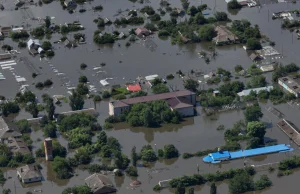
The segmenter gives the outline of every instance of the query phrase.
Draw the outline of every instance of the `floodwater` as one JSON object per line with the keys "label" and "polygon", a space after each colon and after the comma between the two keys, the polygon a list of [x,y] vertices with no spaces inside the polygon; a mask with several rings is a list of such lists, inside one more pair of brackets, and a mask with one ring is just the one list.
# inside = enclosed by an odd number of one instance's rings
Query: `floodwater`
{"label": "floodwater", "polygon": [[[25,10],[14,11],[11,1],[2,1],[7,10],[0,12],[0,21],[2,26],[9,25],[23,26],[27,29],[40,25],[38,21],[32,21],[28,17],[43,18],[47,16],[56,17],[51,21],[57,24],[79,20],[87,29],[81,32],[86,33],[87,43],[76,48],[67,49],[61,44],[54,44],[55,52],[55,57],[49,61],[28,55],[27,49],[22,49],[20,54],[15,55],[17,63],[13,72],[6,70],[0,70],[7,79],[0,82],[0,94],[12,99],[20,87],[12,73],[26,78],[31,90],[39,96],[44,93],[67,95],[66,79],[71,86],[76,86],[78,77],[86,74],[91,84],[95,85],[98,91],[106,89],[100,85],[99,80],[107,78],[114,78],[107,81],[111,84],[123,84],[134,79],[139,75],[144,76],[152,74],[158,74],[163,77],[170,73],[174,73],[180,69],[185,73],[193,69],[207,73],[221,67],[227,69],[232,69],[238,64],[248,68],[252,63],[241,45],[217,48],[218,56],[207,65],[196,53],[206,48],[208,44],[171,45],[170,40],[161,40],[155,36],[148,42],[157,46],[154,52],[145,47],[145,41],[138,41],[127,48],[125,46],[126,40],[119,41],[113,45],[105,46],[96,46],[93,42],[93,32],[98,28],[92,21],[98,17],[107,17],[112,20],[116,18],[115,14],[120,7],[123,12],[127,9],[138,9],[148,4],[159,9],[159,1],[144,4],[132,3],[126,0],[100,0],[83,5],[87,12],[70,14],[62,9],[58,1],[41,7],[31,6]],[[189,118],[179,125],[170,125],[159,128],[132,128],[125,124],[117,124],[113,130],[106,131],[108,135],[116,137],[120,142],[126,155],[130,155],[130,151],[134,145],[139,150],[143,145],[150,144],[157,149],[161,148],[166,144],[174,144],[181,153],[190,152],[214,148],[225,144],[222,131],[216,131],[217,125],[224,124],[226,128],[232,127],[235,122],[243,118],[243,111],[236,111],[224,112],[212,117],[207,117],[201,112],[201,108],[197,108],[199,115],[193,118]],[[177,159],[159,161],[147,168],[138,166],[139,178],[143,185],[133,190],[129,185],[133,179],[127,176],[120,178],[109,176],[114,181],[119,193],[153,193],[152,188],[161,180],[197,173],[197,165],[199,165],[200,173],[214,172],[231,168],[242,168],[244,160],[237,160],[218,165],[211,165],[203,163],[201,158],[191,158],[186,160],[181,157]],[[261,0],[262,8],[245,8],[234,15],[230,15],[231,20],[247,18],[252,24],[258,24],[262,33],[277,43],[275,47],[285,57],[279,61],[284,64],[300,61],[298,53],[299,43],[295,34],[280,28],[281,20],[271,20],[271,13],[279,11],[300,8],[300,3],[294,4],[285,3],[271,4],[267,1]],[[25,191],[48,193],[60,193],[66,187],[84,184],[84,180],[90,173],[76,168],[76,175],[69,180],[57,180],[52,172],[50,162],[41,161],[42,171],[45,181],[23,187],[17,179],[15,170],[7,169],[5,175],[9,178],[3,188],[10,188],[13,193],[25,193]],[[299,153],[299,149],[290,141],[287,136],[276,127],[277,118],[265,109],[271,104],[262,104],[264,116],[262,120],[273,124],[273,127],[268,129],[266,137],[276,139],[281,143],[291,144],[296,150],[290,153],[284,153],[250,158],[246,160],[248,165],[253,165],[277,162],[294,154]],[[260,193],[280,194],[284,192],[291,194],[296,193],[299,176],[298,171],[288,177],[276,178],[276,172],[270,174],[265,171],[258,174],[267,174],[272,178],[274,186]],[[298,116],[300,110],[298,106],[292,107],[286,104],[274,106],[283,113],[287,119],[300,126]],[[222,0],[213,1],[209,0],[202,0],[211,8],[210,12],[217,11],[226,11],[226,3]],[[99,121],[102,125],[104,120],[108,115],[108,101],[103,101],[95,106],[99,114]],[[33,141],[33,152],[40,147],[43,134],[41,130],[32,131],[31,137]],[[50,78],[54,81],[53,87],[42,90],[35,89],[34,84]],[[117,28],[112,25],[104,29],[109,32],[116,30],[127,33],[131,26]],[[196,193],[205,194],[209,192],[209,185],[196,186]],[[227,182],[218,183],[218,193],[228,193]],[[179,89],[183,87],[179,78],[167,83]],[[102,12],[90,12],[91,7],[99,4],[103,5],[104,9]],[[93,68],[100,65],[103,61],[107,64],[99,70],[104,71],[97,74]],[[55,108],[57,112],[69,110],[68,104],[62,104],[64,106]],[[27,112],[21,112],[15,119],[30,118]],[[17,44],[6,38],[1,44],[10,44],[17,49]],[[181,7],[180,0],[175,0],[171,2],[173,7]],[[33,71],[38,71],[41,75],[34,79],[30,78]],[[91,100],[87,100],[85,108],[95,107]],[[86,63],[89,67],[85,70],[79,69],[80,63]],[[57,41],[62,35],[53,34],[51,41]],[[66,147],[67,141],[60,136],[58,140]],[[173,193],[173,190],[164,189],[161,194]],[[27,64],[20,61],[21,57],[26,57]],[[199,5],[201,1],[191,1],[191,4]],[[58,77],[57,72],[66,74],[64,76]],[[266,78],[271,82],[269,74]],[[204,84],[202,88],[208,88]],[[97,158],[92,162],[98,162]],[[72,34],[67,36],[72,38]],[[184,17],[178,20],[184,20]]]}

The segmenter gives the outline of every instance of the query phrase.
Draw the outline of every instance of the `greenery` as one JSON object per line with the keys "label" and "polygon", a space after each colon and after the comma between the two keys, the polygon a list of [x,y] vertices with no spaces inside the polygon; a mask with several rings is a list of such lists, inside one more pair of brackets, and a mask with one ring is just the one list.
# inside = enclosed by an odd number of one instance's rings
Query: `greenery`
{"label": "greenery", "polygon": [[78,80],[80,83],[87,83],[88,81],[87,77],[85,76],[80,76]]}
{"label": "greenery", "polygon": [[133,98],[143,96],[147,96],[148,93],[144,91],[137,91],[139,92],[135,92],[130,95],[130,98]]}
{"label": "greenery", "polygon": [[244,115],[247,122],[258,121],[259,121],[260,118],[262,118],[263,114],[261,111],[261,109],[258,104],[256,105],[246,107],[246,110],[244,111]]}
{"label": "greenery", "polygon": [[95,43],[100,44],[111,44],[115,42],[114,36],[111,34],[105,33],[100,35],[99,33],[95,33],[94,35],[94,39],[93,39]]}
{"label": "greenery", "polygon": [[53,123],[49,123],[47,124],[43,127],[44,135],[45,137],[49,137],[54,138],[56,137],[56,133],[57,129],[55,124]]}
{"label": "greenery", "polygon": [[[247,43],[247,40],[250,39],[250,48],[254,46],[258,48],[260,44],[257,43],[257,39],[260,39],[261,37],[260,31],[258,25],[255,25],[253,28],[248,20],[244,20],[244,19],[242,20],[234,20],[232,23],[231,29],[235,35],[239,38],[239,41],[243,43]],[[256,44],[253,44],[254,43]]]}
{"label": "greenery", "polygon": [[217,188],[215,184],[216,183],[212,183],[210,187],[210,194],[217,194]]}
{"label": "greenery", "polygon": [[44,41],[41,46],[43,50],[47,51],[48,50],[52,49],[52,44],[48,41]]}
{"label": "greenery", "polygon": [[20,110],[20,109],[19,105],[15,102],[10,101],[10,102],[5,103],[0,106],[2,110],[2,114],[6,117],[10,114],[18,113]]}
{"label": "greenery", "polygon": [[22,134],[25,133],[30,133],[31,131],[31,129],[29,123],[26,119],[22,119],[22,120],[17,121],[17,124],[18,128]]}
{"label": "greenery", "polygon": [[280,64],[279,66],[278,64],[274,66],[274,70],[272,74],[272,78],[273,82],[277,82],[278,80],[278,78],[286,76],[291,73],[293,72],[297,72],[300,68],[294,63],[290,63],[290,64],[284,66]]}
{"label": "greenery", "polygon": [[91,188],[86,185],[81,185],[83,186],[76,186],[67,188],[63,190],[62,194],[71,194],[69,193],[76,194],[92,194],[93,192],[92,193]]}
{"label": "greenery", "polygon": [[254,88],[265,87],[267,85],[266,78],[262,75],[259,75],[251,77],[250,81],[246,83],[247,88]]}
{"label": "greenery", "polygon": [[87,65],[85,63],[81,63],[80,68],[81,69],[83,70],[87,68]]}
{"label": "greenery", "polygon": [[75,91],[73,89],[72,94],[73,95],[69,96],[70,103],[69,104],[71,108],[73,111],[76,110],[81,110],[83,108],[84,104],[84,100],[82,96]]}
{"label": "greenery", "polygon": [[140,157],[143,161],[148,162],[155,162],[157,159],[157,157],[153,149],[150,145],[146,145],[144,146],[143,146],[140,153]]}
{"label": "greenery", "polygon": [[261,45],[260,41],[255,38],[249,38],[247,41],[247,42],[246,46],[248,50],[260,50],[262,49],[262,45]]}
{"label": "greenery", "polygon": [[199,83],[195,80],[191,79],[189,79],[184,82],[184,86],[185,88],[194,92],[196,92],[198,87],[199,87]]}
{"label": "greenery", "polygon": [[138,173],[136,167],[132,166],[130,166],[124,171],[130,176],[137,177],[138,175]]}
{"label": "greenery", "polygon": [[228,9],[238,9],[242,8],[242,5],[239,4],[237,0],[231,0],[230,3],[229,1],[227,5]]}
{"label": "greenery", "polygon": [[251,138],[258,138],[258,141],[255,141],[259,144],[255,145],[255,144],[251,146],[251,148],[255,148],[259,147],[259,146],[264,144],[264,136],[266,132],[266,125],[264,123],[257,121],[251,121],[253,122],[248,122],[247,129],[247,135]]}
{"label": "greenery", "polygon": [[247,173],[243,172],[244,173],[236,174],[231,180],[230,178],[229,185],[229,190],[231,194],[237,194],[244,193],[248,191],[253,191],[254,189],[254,183],[250,176]]}
{"label": "greenery", "polygon": [[[60,144],[57,140],[53,140],[52,143],[53,152],[52,152],[54,159],[57,155],[58,156],[63,158],[66,157],[67,151],[65,147]],[[40,148],[38,150],[37,149],[35,153],[37,157],[45,157],[44,143],[42,143]]]}
{"label": "greenery", "polygon": [[295,169],[300,167],[300,156],[296,155],[293,156],[283,160],[279,163],[278,168],[281,171],[285,171]]}
{"label": "greenery", "polygon": [[3,185],[5,185],[3,184],[7,181],[6,180],[4,176],[4,174],[2,170],[0,170],[0,184]]}
{"label": "greenery", "polygon": [[169,88],[164,84],[160,83],[161,84],[154,85],[152,88],[153,93],[156,94],[165,93],[169,92]]}
{"label": "greenery", "polygon": [[18,32],[12,32],[10,33],[10,37],[14,40],[25,39],[29,38],[29,35],[27,31],[23,30],[22,30]]}
{"label": "greenery", "polygon": [[41,37],[45,35],[45,32],[44,27],[41,26],[41,27],[34,28],[31,32],[31,36],[32,35],[35,37]]}
{"label": "greenery", "polygon": [[272,182],[268,177],[267,175],[261,175],[259,180],[255,181],[255,190],[262,190],[268,187],[272,186]]}
{"label": "greenery", "polygon": [[71,177],[72,177],[72,169],[70,165],[69,164],[66,159],[58,156],[56,156],[51,164],[52,164],[53,171],[56,173],[56,177],[60,179],[67,179]]}
{"label": "greenery", "polygon": [[105,99],[112,97],[111,96],[111,94],[107,91],[103,91],[102,94],[102,98]]}
{"label": "greenery", "polygon": [[84,127],[83,128],[90,126],[96,122],[96,121],[95,117],[90,114],[84,113],[79,113],[77,114],[73,114],[69,116],[67,116],[59,115],[58,120],[59,130],[64,133],[65,132],[71,131],[72,129]]}
{"label": "greenery", "polygon": [[164,156],[164,158],[168,159],[173,158],[175,158],[179,156],[179,152],[178,151],[173,144],[169,144],[164,146],[164,152],[163,150]]}

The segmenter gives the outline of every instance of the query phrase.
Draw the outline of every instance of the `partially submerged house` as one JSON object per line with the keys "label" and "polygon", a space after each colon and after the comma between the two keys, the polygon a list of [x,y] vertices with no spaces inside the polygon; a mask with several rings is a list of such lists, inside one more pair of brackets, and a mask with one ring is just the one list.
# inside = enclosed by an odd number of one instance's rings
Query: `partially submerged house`
{"label": "partially submerged house", "polygon": [[17,168],[17,175],[19,179],[20,179],[22,183],[30,183],[42,181],[42,175],[40,171],[36,165],[30,164],[32,165],[27,165]]}
{"label": "partially submerged house", "polygon": [[75,1],[71,0],[65,0],[64,3],[64,4],[68,9],[71,8],[76,8],[77,7],[77,3]]}
{"label": "partially submerged house", "polygon": [[3,53],[1,54],[0,55],[0,61],[5,60],[11,59],[12,57],[10,53]]}
{"label": "partially submerged house", "polygon": [[1,36],[5,36],[5,37],[9,35],[12,30],[12,27],[8,26],[9,27],[3,26],[0,27],[0,32]]}
{"label": "partially submerged house", "polygon": [[117,116],[121,114],[126,110],[129,110],[132,105],[139,103],[145,103],[160,100],[165,100],[168,104],[171,110],[175,110],[182,114],[184,116],[193,116],[194,114],[194,110],[193,106],[195,106],[196,102],[196,95],[195,93],[188,90],[180,90],[182,91],[178,91],[172,92],[159,94],[126,99],[114,101],[109,102],[109,114],[113,116]]}
{"label": "partially submerged house", "polygon": [[140,84],[138,83],[136,84],[128,84],[126,87],[128,91],[133,92],[137,92],[142,90]]}
{"label": "partially submerged house", "polygon": [[27,46],[29,51],[32,55],[41,54],[43,51],[42,47],[41,49],[41,45],[39,41],[40,40],[35,40],[31,39],[27,42]]}
{"label": "partially submerged house", "polygon": [[254,62],[257,62],[263,59],[259,54],[253,53],[248,57]]}
{"label": "partially submerged house", "polygon": [[136,35],[141,37],[142,36],[146,36],[150,35],[151,31],[147,30],[149,29],[143,28],[137,28],[135,32],[136,34]]}
{"label": "partially submerged house", "polygon": [[97,173],[94,174],[86,178],[85,181],[86,185],[92,190],[93,194],[100,194],[113,193],[117,191],[112,182],[107,176]]}
{"label": "partially submerged house", "polygon": [[285,76],[287,77],[282,77],[278,79],[278,84],[286,91],[290,93],[295,95],[298,99],[300,96],[300,78],[289,76]]}
{"label": "partially submerged house", "polygon": [[238,93],[237,93],[240,97],[249,95],[251,92],[252,91],[258,93],[260,91],[266,91],[271,92],[269,91],[273,89],[273,86],[265,86],[267,87],[253,88],[244,90]]}
{"label": "partially submerged house", "polygon": [[213,38],[213,42],[214,41],[216,45],[223,45],[230,44],[234,44],[239,42],[238,37],[236,36],[224,26],[216,26],[214,30],[216,31],[217,35],[217,36]]}
{"label": "partially submerged house", "polygon": [[7,123],[5,121],[1,116],[0,118],[0,137],[1,141],[8,139],[10,137],[21,137],[22,135],[22,134],[8,127]]}
{"label": "partially submerged house", "polygon": [[10,150],[14,155],[18,153],[22,154],[23,155],[31,154],[31,153],[27,145],[23,140],[24,139],[12,137],[8,137],[4,142],[8,147]]}

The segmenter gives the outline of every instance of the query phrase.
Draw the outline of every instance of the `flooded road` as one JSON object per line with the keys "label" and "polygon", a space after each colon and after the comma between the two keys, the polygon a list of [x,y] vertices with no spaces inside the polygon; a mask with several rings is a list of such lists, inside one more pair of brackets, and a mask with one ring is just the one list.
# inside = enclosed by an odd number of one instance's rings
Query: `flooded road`
{"label": "flooded road", "polygon": [[[112,84],[123,84],[134,79],[139,75],[144,76],[152,74],[158,74],[163,77],[171,73],[181,70],[185,73],[195,69],[207,73],[215,70],[219,67],[232,70],[235,65],[239,64],[246,68],[252,63],[242,45],[237,45],[217,48],[218,56],[208,64],[196,54],[203,49],[207,49],[207,44],[171,45],[170,40],[161,40],[155,34],[150,42],[158,47],[153,51],[149,50],[142,39],[125,48],[126,39],[119,41],[113,45],[98,46],[93,43],[93,34],[97,27],[93,20],[98,17],[107,17],[113,20],[121,15],[115,16],[119,8],[123,10],[138,9],[148,4],[132,3],[126,0],[100,0],[83,5],[85,9],[90,10],[94,5],[103,4],[104,10],[100,12],[86,11],[88,12],[70,14],[62,9],[59,2],[54,2],[48,5],[38,6],[30,6],[28,10],[19,11],[7,10],[0,12],[0,21],[2,26],[9,25],[23,25],[27,29],[37,26],[40,22],[27,19],[31,17],[39,17],[52,16],[56,18],[51,22],[61,24],[78,20],[87,29],[81,32],[86,34],[87,43],[76,48],[66,49],[63,44],[54,44],[55,52],[55,57],[48,61],[29,55],[27,49],[22,49],[15,60],[17,61],[14,72],[7,70],[0,70],[7,79],[0,82],[0,94],[10,98],[14,97],[20,86],[15,79],[13,73],[27,78],[26,84],[31,85],[30,89],[40,97],[44,92],[51,95],[60,94],[68,96],[65,81],[61,79],[53,69],[65,74],[72,86],[76,86],[79,75],[86,75],[91,83],[96,86],[99,92],[107,88],[100,85],[99,80],[107,78],[114,78],[108,81]],[[123,147],[124,153],[128,155],[134,145],[139,150],[143,145],[150,144],[158,149],[167,144],[174,144],[181,154],[185,152],[194,152],[224,145],[223,131],[215,130],[221,123],[227,128],[232,127],[235,122],[244,118],[242,110],[221,113],[213,117],[206,117],[198,107],[198,116],[187,119],[179,125],[170,125],[155,129],[147,128],[132,128],[125,124],[117,124],[114,129],[107,131],[108,136],[113,136],[117,138]],[[119,178],[108,176],[114,181],[119,193],[153,193],[152,188],[161,180],[197,173],[197,163],[201,173],[214,172],[231,168],[242,168],[244,160],[237,160],[218,165],[211,165],[203,163],[201,158],[194,157],[186,160],[180,157],[178,159],[158,161],[149,168],[138,167],[139,178],[143,185],[133,190],[129,185],[133,179],[127,176]],[[291,32],[281,29],[281,20],[271,20],[271,13],[291,9],[300,9],[300,2],[296,4],[285,3],[264,5],[260,8],[244,8],[235,15],[230,15],[231,20],[247,18],[252,24],[258,24],[262,33],[277,43],[275,49],[282,53],[284,58],[278,60],[284,64],[300,61],[298,51],[300,44],[296,37],[296,33],[292,36]],[[13,193],[25,193],[24,191],[40,192],[48,194],[59,193],[67,187],[84,184],[84,179],[90,175],[87,171],[76,169],[76,175],[69,180],[57,180],[52,172],[50,162],[41,161],[42,173],[46,181],[37,184],[22,186],[17,179],[15,170],[6,170],[5,175],[8,179],[3,188],[10,188]],[[268,129],[266,137],[277,139],[279,143],[291,144],[295,148],[294,152],[275,154],[247,159],[247,165],[256,165],[277,162],[294,154],[299,153],[299,149],[291,142],[285,134],[276,127],[277,118],[265,109],[271,104],[261,104],[264,115],[262,120],[273,124],[273,128]],[[297,181],[300,175],[298,171],[284,178],[276,178],[276,172],[271,174],[265,171],[257,174],[268,174],[272,179],[274,186],[264,191],[255,193],[278,194],[286,193],[291,194],[297,193]],[[287,119],[300,126],[299,116],[300,110],[297,106],[292,107],[286,104],[273,106],[283,113]],[[226,4],[223,0],[216,0],[216,6],[212,0],[202,0],[211,8],[210,15],[217,11],[227,11]],[[103,101],[95,106],[99,114],[98,120],[102,125],[108,114],[108,101]],[[43,139],[43,134],[41,130],[32,131],[31,138],[33,142],[33,152],[40,147],[42,142],[37,139]],[[50,89],[38,90],[33,85],[40,81],[44,81],[49,78],[53,79],[54,84]],[[37,68],[41,75],[34,79],[31,78],[32,70],[29,65],[19,61],[21,57],[25,57]],[[133,26],[121,27],[116,28],[112,25],[105,28],[105,31],[111,32],[115,30],[126,33]],[[195,188],[197,193],[205,194],[209,192],[209,185],[203,185]],[[226,182],[217,184],[219,193],[228,193],[228,187]],[[182,79],[175,79],[167,83],[182,89]],[[103,62],[107,64],[100,70],[104,72],[97,75],[93,68]],[[69,111],[69,105],[64,102],[62,107],[57,107],[55,112]],[[6,38],[1,44],[11,44],[16,49],[18,44]],[[16,119],[27,118],[31,117],[25,112],[21,112]],[[181,7],[180,0],[175,0],[171,2],[173,7]],[[95,107],[90,99],[85,102],[85,108]],[[51,42],[58,40],[62,36],[56,33],[52,37]],[[80,63],[86,63],[89,67],[85,70],[80,70]],[[160,1],[153,1],[150,5],[157,9]],[[58,139],[62,145],[67,146],[67,142],[60,136]],[[173,193],[173,190],[165,189],[159,193],[166,194]],[[199,5],[201,1],[191,1],[191,5]],[[12,3],[5,0],[3,4],[9,7]],[[270,82],[270,73],[266,78]],[[68,37],[73,38],[72,33]],[[203,89],[209,86],[203,85]],[[267,1],[261,0],[262,4]],[[184,17],[178,20],[185,20]]]}

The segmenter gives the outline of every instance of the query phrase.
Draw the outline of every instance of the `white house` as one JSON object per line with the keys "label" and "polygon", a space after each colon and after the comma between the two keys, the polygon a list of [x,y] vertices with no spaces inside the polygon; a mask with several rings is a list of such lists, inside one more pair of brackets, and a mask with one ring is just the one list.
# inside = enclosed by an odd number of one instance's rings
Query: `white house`
{"label": "white house", "polygon": [[18,168],[17,169],[17,175],[20,180],[24,183],[29,183],[42,181],[42,175],[39,170],[37,166],[35,165],[24,165],[26,166],[22,166]]}

